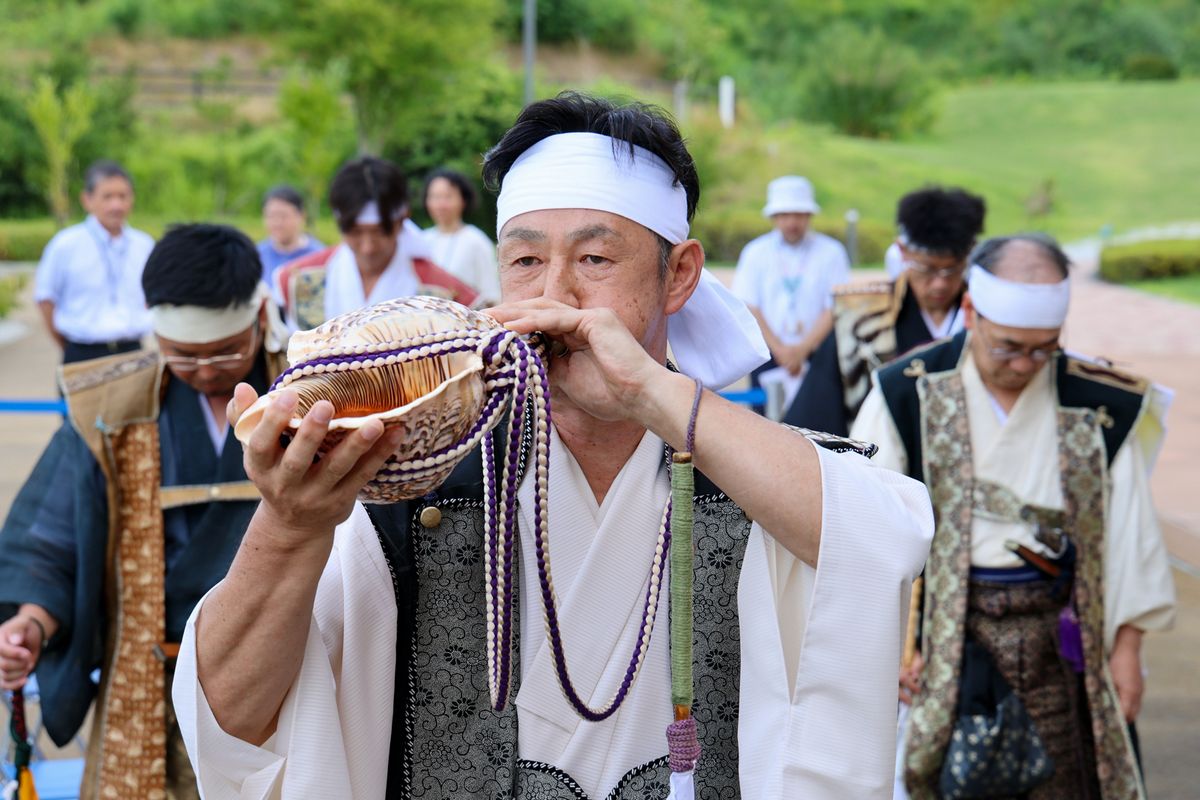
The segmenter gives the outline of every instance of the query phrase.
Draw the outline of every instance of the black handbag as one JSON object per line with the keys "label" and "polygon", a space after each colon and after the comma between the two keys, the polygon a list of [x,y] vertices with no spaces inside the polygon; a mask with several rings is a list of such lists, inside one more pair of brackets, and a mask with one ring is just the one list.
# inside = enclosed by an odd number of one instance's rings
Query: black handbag
{"label": "black handbag", "polygon": [[984,647],[968,638],[964,645],[963,666],[956,721],[939,779],[939,795],[947,800],[1001,797],[1024,794],[1049,779],[1054,774],[1054,766],[1027,710],[1002,676]]}

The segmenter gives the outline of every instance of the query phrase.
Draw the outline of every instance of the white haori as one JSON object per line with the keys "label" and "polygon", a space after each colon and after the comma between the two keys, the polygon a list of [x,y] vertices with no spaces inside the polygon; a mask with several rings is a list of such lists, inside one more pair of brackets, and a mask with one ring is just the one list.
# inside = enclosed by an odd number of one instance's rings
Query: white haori
{"label": "white haori", "polygon": [[[549,560],[559,603],[559,618],[570,677],[583,701],[596,710],[606,705],[619,688],[636,645],[664,507],[670,492],[662,440],[647,432],[599,505],[579,465],[552,427],[550,450],[549,514],[550,536]],[[604,797],[629,770],[667,754],[666,728],[673,720],[670,691],[668,591],[670,570],[664,571],[651,641],[640,672],[620,709],[605,721],[592,723],[581,719],[562,694],[545,632],[543,604],[538,586],[534,541],[533,501],[536,484],[527,473],[518,492],[521,541],[521,687],[516,695],[520,757],[555,765],[571,775],[593,797]]]}
{"label": "white haori", "polygon": [[429,258],[429,249],[420,230],[411,220],[406,219],[401,223],[397,238],[397,247],[391,261],[377,280],[368,297],[364,291],[362,277],[354,254],[345,243],[339,244],[326,265],[324,305],[326,320],[341,314],[391,299],[419,295],[421,285],[412,263],[415,258]]}
{"label": "white haori", "polygon": [[[738,593],[742,653],[739,726],[741,794],[745,798],[890,798],[895,746],[895,679],[912,577],[922,569],[932,533],[932,518],[923,486],[852,455],[818,450],[823,490],[820,569],[806,567],[756,525],[752,527]],[[195,623],[205,601],[196,606],[185,630],[173,688],[175,713],[206,800],[287,800],[310,797],[384,798],[393,705],[397,614],[390,575],[375,530],[361,505],[350,516],[336,531],[332,553],[319,583],[302,667],[282,707],[276,733],[260,747],[226,734],[217,724],[196,676]],[[639,559],[652,549],[665,495],[661,443],[647,435],[600,507],[584,483],[583,497],[550,503],[583,533],[594,524],[592,540],[568,543],[552,521],[551,552],[556,581],[569,580],[579,587],[562,585],[567,646],[573,678],[606,698],[613,687],[608,661],[627,664],[623,633],[631,618],[629,596],[644,585],[644,574],[618,578],[610,561],[627,568],[633,556],[609,549],[634,542]],[[636,765],[666,754],[665,728],[670,719],[669,668],[657,654],[650,656],[628,702],[607,725],[567,720],[556,704],[571,713],[558,687],[541,678],[537,645],[542,614],[522,595],[523,652],[535,651],[517,700],[521,757],[557,749],[573,763],[550,762],[581,774],[598,766],[607,777],[621,768],[603,762],[618,757]],[[589,571],[594,563],[623,594],[615,622],[608,620],[611,602],[589,621],[581,617],[597,600]],[[581,474],[551,477],[556,488],[580,482]],[[655,623],[659,648],[667,648],[666,625]],[[563,447],[554,469],[572,461]],[[590,646],[593,632],[610,643]]]}

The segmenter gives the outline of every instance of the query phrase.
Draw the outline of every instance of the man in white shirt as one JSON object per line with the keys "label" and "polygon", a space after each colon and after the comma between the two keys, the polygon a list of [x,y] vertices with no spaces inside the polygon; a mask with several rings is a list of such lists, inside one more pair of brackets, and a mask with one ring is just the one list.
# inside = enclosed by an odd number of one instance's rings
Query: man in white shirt
{"label": "man in white shirt", "polygon": [[[363,507],[354,498],[400,441],[374,419],[312,463],[335,410],[326,399],[311,406],[285,451],[278,436],[296,411],[294,391],[275,393],[247,440],[247,465],[265,498],[226,580],[203,601],[185,636],[173,692],[189,749],[207,800],[321,797],[660,798],[693,770],[696,797],[890,798],[894,753],[894,682],[908,582],[924,560],[932,520],[923,488],[850,452],[836,453],[706,391],[730,383],[767,357],[754,319],[703,266],[703,247],[688,235],[700,189],[694,164],[674,123],[650,109],[568,94],[530,105],[485,161],[485,177],[501,190],[497,204],[503,300],[490,314],[519,336],[540,330],[557,354],[547,365],[554,418],[537,426],[528,470],[504,468],[501,483],[521,543],[516,583],[514,603],[499,601],[501,623],[516,642],[495,652],[513,659],[513,689],[489,697],[485,613],[485,502],[479,454],[418,501]],[[694,512],[696,555],[691,613],[684,594],[643,623],[648,591],[662,575],[662,521],[671,483],[664,457],[666,445],[691,452],[702,475],[690,499],[677,487],[678,513]],[[693,623],[694,702],[676,700],[672,682],[685,668],[666,636],[670,618]],[[677,752],[664,734],[683,702],[693,708],[702,752]],[[532,565],[537,534],[554,556],[555,572]],[[254,391],[240,386],[231,409],[236,419],[256,400]],[[538,622],[556,606],[558,639]],[[679,370],[666,365],[668,340]]]}
{"label": "man in white shirt", "polygon": [[100,160],[87,168],[81,202],[88,215],[84,222],[59,231],[48,244],[37,269],[34,294],[48,330],[63,351],[63,364],[137,350],[141,345],[141,339],[151,328],[141,284],[142,270],[155,242],[147,233],[128,227],[127,219],[134,205],[134,192],[131,177],[118,163]]}
{"label": "man in white shirt", "polygon": [[747,304],[760,325],[773,360],[756,372],[778,366],[784,373],[788,400],[794,394],[808,359],[832,329],[832,288],[850,280],[850,261],[844,246],[832,237],[811,230],[812,216],[820,211],[810,181],[800,176],[783,176],[768,184],[767,201],[762,213],[773,221],[774,230],[747,243],[740,255],[733,284],[733,292]]}

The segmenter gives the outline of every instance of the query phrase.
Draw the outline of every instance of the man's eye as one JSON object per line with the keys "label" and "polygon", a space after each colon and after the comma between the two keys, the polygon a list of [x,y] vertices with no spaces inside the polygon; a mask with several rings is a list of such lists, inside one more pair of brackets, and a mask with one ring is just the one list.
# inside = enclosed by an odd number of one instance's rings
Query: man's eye
{"label": "man's eye", "polygon": [[583,259],[586,263],[594,265],[601,265],[606,263],[610,260],[603,256],[592,254],[584,255]]}
{"label": "man's eye", "polygon": [[527,267],[535,266],[538,262],[537,256],[525,256],[524,257],[520,257],[514,260],[513,263],[520,266]]}

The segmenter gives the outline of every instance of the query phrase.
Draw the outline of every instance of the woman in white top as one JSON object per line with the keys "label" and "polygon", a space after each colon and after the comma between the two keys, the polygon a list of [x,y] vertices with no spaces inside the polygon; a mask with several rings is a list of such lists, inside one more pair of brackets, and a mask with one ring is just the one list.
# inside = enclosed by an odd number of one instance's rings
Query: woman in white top
{"label": "woman in white top", "polygon": [[481,305],[490,305],[499,301],[500,291],[495,244],[484,232],[475,226],[464,222],[463,215],[474,208],[476,201],[475,191],[469,180],[460,173],[445,169],[439,169],[430,174],[426,180],[423,203],[435,225],[425,231],[434,263],[472,287],[479,293]]}

